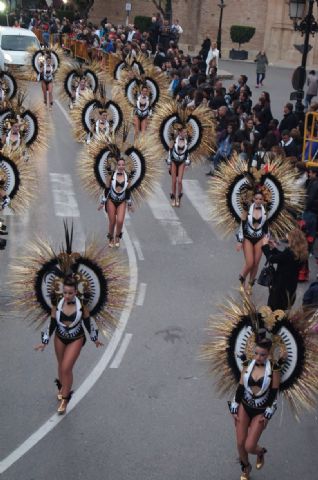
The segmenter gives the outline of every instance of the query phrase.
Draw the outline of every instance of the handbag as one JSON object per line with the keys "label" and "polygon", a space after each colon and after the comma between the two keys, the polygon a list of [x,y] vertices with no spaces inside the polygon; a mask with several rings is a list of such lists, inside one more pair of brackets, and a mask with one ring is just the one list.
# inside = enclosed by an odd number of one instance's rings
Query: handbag
{"label": "handbag", "polygon": [[275,272],[276,271],[273,265],[273,264],[268,261],[267,260],[263,268],[260,273],[257,283],[262,286],[269,287],[272,285]]}

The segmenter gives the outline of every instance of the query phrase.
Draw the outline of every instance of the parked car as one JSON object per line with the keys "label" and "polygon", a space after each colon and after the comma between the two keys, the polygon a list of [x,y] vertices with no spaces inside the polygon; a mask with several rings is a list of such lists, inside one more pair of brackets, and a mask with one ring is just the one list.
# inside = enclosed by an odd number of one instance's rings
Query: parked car
{"label": "parked car", "polygon": [[0,27],[0,68],[3,70],[10,66],[22,66],[30,63],[31,59],[28,49],[33,46],[39,49],[40,47],[40,43],[36,36],[32,31],[23,28],[7,27]]}

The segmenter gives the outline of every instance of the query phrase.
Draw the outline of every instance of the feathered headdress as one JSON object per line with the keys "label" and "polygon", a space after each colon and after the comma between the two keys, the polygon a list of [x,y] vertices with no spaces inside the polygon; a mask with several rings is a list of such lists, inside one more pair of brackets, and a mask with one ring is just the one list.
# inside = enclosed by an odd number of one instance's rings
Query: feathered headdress
{"label": "feathered headdress", "polygon": [[297,419],[303,410],[312,410],[317,408],[318,400],[318,345],[311,332],[312,318],[301,311],[285,313],[281,310],[272,311],[266,306],[257,309],[246,296],[242,305],[231,299],[221,307],[219,314],[210,317],[207,332],[209,338],[202,348],[201,358],[209,363],[209,369],[216,379],[216,384],[220,394],[232,394],[240,378],[243,365],[253,359],[255,344],[261,334],[272,340],[271,358],[274,363],[285,357],[281,367],[281,375],[280,392],[288,401]]}
{"label": "feathered headdress", "polygon": [[209,195],[211,202],[211,216],[216,225],[221,228],[226,235],[234,232],[241,220],[242,216],[252,201],[255,191],[262,192],[264,199],[264,205],[267,215],[267,219],[273,234],[279,236],[283,236],[295,226],[294,215],[302,211],[305,193],[303,187],[297,186],[297,173],[290,164],[280,157],[270,160],[262,170],[255,172],[249,169],[247,163],[235,154],[229,160],[222,162],[216,171],[210,184]]}
{"label": "feathered headdress", "polygon": [[117,255],[106,253],[106,246],[101,246],[94,240],[88,243],[84,252],[73,252],[73,225],[70,229],[64,221],[64,244],[55,251],[49,243],[40,238],[27,247],[27,252],[23,257],[19,258],[11,269],[11,287],[15,297],[14,307],[21,310],[26,318],[39,326],[46,320],[52,306],[51,301],[52,296],[58,300],[63,296],[63,281],[66,276],[71,274],[76,281],[79,299],[86,302],[91,315],[105,335],[110,336],[118,322],[118,315],[124,307],[128,293],[128,279],[126,267]]}
{"label": "feathered headdress", "polygon": [[124,114],[119,104],[107,97],[106,90],[106,84],[100,83],[97,91],[95,94],[91,91],[85,92],[79,99],[74,109],[70,111],[72,119],[73,133],[77,141],[84,141],[88,132],[90,133],[99,117],[102,112],[107,112],[108,115],[112,133],[119,133],[123,125]]}
{"label": "feathered headdress", "polygon": [[123,130],[122,140],[119,140],[119,136],[113,137],[109,137],[107,142],[104,136],[97,135],[94,141],[86,147],[79,157],[79,173],[84,187],[91,196],[96,200],[100,197],[101,192],[104,190],[107,176],[110,172],[115,170],[118,158],[124,158],[126,163],[125,167],[130,179],[130,190],[133,198],[136,203],[146,198],[150,194],[154,192],[160,178],[162,170],[160,164],[155,157],[152,150],[151,140],[144,138],[137,139],[131,146],[127,142],[128,129],[127,125]]}
{"label": "feathered headdress", "polygon": [[165,158],[166,154],[170,148],[171,143],[175,140],[177,134],[180,129],[186,129],[188,134],[188,149],[193,162],[199,162],[206,158],[213,150],[215,146],[215,122],[212,116],[212,112],[209,108],[202,106],[192,109],[178,105],[177,102],[171,100],[162,104],[155,110],[150,127],[150,133],[154,137],[157,148],[157,158]]}

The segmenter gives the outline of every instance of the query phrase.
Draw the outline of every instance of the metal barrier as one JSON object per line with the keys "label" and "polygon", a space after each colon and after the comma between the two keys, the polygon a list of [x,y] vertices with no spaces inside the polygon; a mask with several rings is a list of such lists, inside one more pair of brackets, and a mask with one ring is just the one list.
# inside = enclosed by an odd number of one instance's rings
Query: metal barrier
{"label": "metal barrier", "polygon": [[305,116],[304,133],[302,155],[302,161],[308,165],[308,161],[310,164],[315,163],[318,167],[318,112],[307,112]]}
{"label": "metal barrier", "polygon": [[34,28],[33,31],[34,32],[41,44],[48,43],[50,47],[52,47],[57,44],[60,44],[63,49],[69,51],[72,56],[79,59],[86,61],[84,62],[96,61],[100,62],[104,66],[108,65],[110,55],[98,47],[88,47],[85,41],[78,40],[67,34],[50,34],[48,38],[49,39],[45,39],[45,32],[38,28]]}

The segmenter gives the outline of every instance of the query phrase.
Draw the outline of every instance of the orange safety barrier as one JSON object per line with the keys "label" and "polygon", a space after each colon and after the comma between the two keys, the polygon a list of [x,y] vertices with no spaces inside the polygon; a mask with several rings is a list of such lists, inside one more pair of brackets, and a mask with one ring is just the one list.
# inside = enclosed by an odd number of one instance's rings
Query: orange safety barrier
{"label": "orange safety barrier", "polygon": [[104,66],[108,65],[109,61],[109,54],[102,50],[102,49],[98,47],[94,47],[91,49],[92,59],[93,61],[97,61],[103,65]]}
{"label": "orange safety barrier", "polygon": [[86,43],[85,41],[75,40],[75,57],[78,58],[85,60],[89,60],[88,48]]}
{"label": "orange safety barrier", "polygon": [[[56,44],[61,40],[62,49],[70,51],[73,57],[81,59],[85,61],[95,60],[99,62],[104,66],[108,65],[110,55],[98,47],[89,48],[85,41],[75,39],[67,34],[59,35],[61,34],[50,34],[50,40],[49,42],[50,46],[54,46]],[[33,31],[41,43],[43,43],[43,39],[42,30],[34,27]]]}
{"label": "orange safety barrier", "polygon": [[313,145],[318,143],[318,112],[307,112],[305,116],[304,134],[302,154],[302,161],[307,163],[310,162],[310,164],[315,163],[318,167],[318,154],[313,153]]}
{"label": "orange safety barrier", "polygon": [[38,39],[40,43],[43,43],[42,34],[42,30],[41,30],[37,28],[33,28],[33,30],[32,30],[34,34],[35,34]]}

